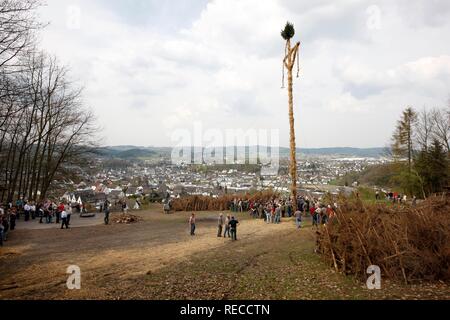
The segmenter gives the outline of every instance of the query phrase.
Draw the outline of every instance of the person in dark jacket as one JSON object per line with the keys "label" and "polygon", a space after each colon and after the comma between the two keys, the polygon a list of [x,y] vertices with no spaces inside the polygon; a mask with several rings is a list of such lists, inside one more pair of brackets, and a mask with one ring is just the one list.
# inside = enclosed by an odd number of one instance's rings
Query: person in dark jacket
{"label": "person in dark jacket", "polygon": [[105,225],[108,225],[109,223],[109,216],[110,212],[109,205],[106,205],[104,208],[104,214],[105,212],[104,221]]}
{"label": "person in dark jacket", "polygon": [[230,221],[229,222],[231,236],[232,240],[237,240],[237,230],[238,220],[236,220],[234,216],[232,216]]}
{"label": "person in dark jacket", "polygon": [[12,210],[9,217],[10,221],[10,230],[14,230],[16,225],[16,213],[13,211]]}

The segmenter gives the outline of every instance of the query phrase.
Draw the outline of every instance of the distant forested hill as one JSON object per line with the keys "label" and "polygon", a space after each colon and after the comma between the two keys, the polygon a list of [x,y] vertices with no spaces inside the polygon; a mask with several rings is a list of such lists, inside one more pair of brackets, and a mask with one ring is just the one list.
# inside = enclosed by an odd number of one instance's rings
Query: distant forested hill
{"label": "distant forested hill", "polygon": [[298,148],[297,151],[298,153],[310,155],[339,155],[361,157],[382,157],[385,153],[385,148],[363,148],[341,147],[332,147],[328,148]]}
{"label": "distant forested hill", "polygon": [[108,157],[124,159],[132,159],[152,157],[158,155],[158,152],[155,151],[148,148],[140,147],[135,147],[131,146],[128,148],[124,146],[118,147],[106,147],[98,148],[94,153],[104,157]]}
{"label": "distant forested hill", "polygon": [[[171,147],[145,147],[126,145],[120,146],[109,146],[96,149],[95,152],[101,156],[109,157],[113,157],[125,159],[139,158],[157,156],[170,156],[172,149]],[[315,155],[320,156],[335,156],[358,157],[372,157],[376,158],[385,155],[385,148],[362,148],[340,147],[331,147],[329,148],[298,148],[296,153],[313,156]],[[248,152],[249,149],[256,150],[256,148],[236,147],[226,147],[226,152],[233,152],[235,149],[239,152]],[[289,156],[289,148],[281,147],[279,151],[280,156]]]}

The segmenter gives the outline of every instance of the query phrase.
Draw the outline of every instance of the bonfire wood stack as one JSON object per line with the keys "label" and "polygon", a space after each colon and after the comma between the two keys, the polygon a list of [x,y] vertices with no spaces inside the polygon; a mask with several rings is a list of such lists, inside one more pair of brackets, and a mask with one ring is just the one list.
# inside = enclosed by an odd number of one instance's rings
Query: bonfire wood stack
{"label": "bonfire wood stack", "polygon": [[112,219],[115,223],[121,223],[128,224],[137,222],[141,220],[141,217],[126,213],[128,214],[121,214],[113,216]]}
{"label": "bonfire wood stack", "polygon": [[398,279],[408,283],[418,280],[435,280],[450,281],[450,197],[436,196],[425,201],[416,207],[379,204],[364,205],[360,200],[348,200],[342,203],[335,219],[326,226],[320,228],[317,234],[318,251],[324,255],[335,269],[346,274],[353,274],[365,279],[367,278],[366,270],[369,265],[378,265],[381,269],[382,275],[389,278]]}
{"label": "bonfire wood stack", "polygon": [[229,210],[232,202],[235,198],[237,199],[257,201],[257,202],[264,203],[279,196],[279,194],[275,192],[271,191],[265,191],[252,194],[224,195],[216,198],[206,196],[191,196],[179,198],[174,200],[172,204],[172,209],[176,211],[218,211]]}

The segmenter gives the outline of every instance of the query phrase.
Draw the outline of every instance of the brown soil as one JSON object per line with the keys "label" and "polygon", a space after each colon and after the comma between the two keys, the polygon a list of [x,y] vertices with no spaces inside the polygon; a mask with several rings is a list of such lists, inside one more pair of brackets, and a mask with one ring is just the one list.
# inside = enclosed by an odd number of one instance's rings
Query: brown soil
{"label": "brown soil", "polygon": [[[216,212],[204,212],[197,214],[197,234],[190,237],[187,220],[190,213],[163,214],[161,210],[151,210],[138,213],[144,220],[131,224],[95,225],[61,230],[56,228],[42,229],[15,230],[10,234],[10,238],[0,250],[0,299],[165,299],[180,298],[217,299],[249,298],[292,299],[311,298],[316,299],[339,298],[449,298],[449,288],[447,284],[437,283],[408,287],[395,284],[386,284],[386,289],[374,291],[365,289],[364,284],[353,279],[333,272],[314,252],[315,241],[311,227],[296,231],[293,221],[287,219],[278,225],[268,225],[261,220],[248,219],[247,214],[239,214],[238,242],[216,237]],[[65,271],[69,265],[78,265],[81,270],[81,290],[67,290],[66,283],[68,276]],[[337,289],[330,292],[330,286]]]}

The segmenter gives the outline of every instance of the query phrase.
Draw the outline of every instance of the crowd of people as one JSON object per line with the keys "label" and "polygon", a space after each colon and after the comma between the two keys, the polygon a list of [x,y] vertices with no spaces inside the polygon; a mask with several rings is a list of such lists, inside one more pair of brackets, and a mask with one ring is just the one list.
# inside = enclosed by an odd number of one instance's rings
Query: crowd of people
{"label": "crowd of people", "polygon": [[[260,202],[246,199],[244,200],[236,198],[230,203],[230,210],[234,213],[248,212],[252,218],[258,218],[263,219],[267,224],[272,223],[276,224],[280,223],[282,217],[294,217],[297,229],[302,227],[302,217],[310,215],[312,219],[313,226],[318,227],[328,223],[336,217],[337,203],[329,204],[322,202],[322,199],[315,198],[309,199],[308,196],[299,196],[297,199],[297,209],[294,213],[292,202],[290,199],[275,198],[265,202]],[[227,237],[237,241],[237,226],[239,222],[234,214],[226,214],[220,213],[217,222],[217,237]],[[191,237],[195,235],[196,225],[196,216],[193,212],[189,218],[189,225]]]}
{"label": "crowd of people", "polygon": [[307,196],[298,196],[296,202],[298,211],[294,212],[292,199],[288,198],[273,198],[266,202],[235,198],[229,205],[231,212],[249,212],[251,217],[264,219],[268,223],[280,223],[282,217],[294,217],[295,219],[297,228],[301,228],[302,217],[306,215],[311,215],[314,226],[318,226],[321,224],[325,224],[329,221],[334,218],[337,207],[337,203],[326,203],[321,200],[323,199],[311,197],[311,199]]}
{"label": "crowd of people", "polygon": [[[248,212],[252,218],[258,218],[262,219],[269,224],[276,224],[280,223],[282,217],[294,217],[297,229],[302,227],[302,217],[309,215],[312,217],[313,226],[318,226],[327,223],[334,218],[337,207],[337,203],[329,204],[323,203],[321,199],[305,196],[299,196],[296,201],[297,209],[294,213],[293,201],[289,198],[273,198],[267,201],[260,201],[235,198],[229,205],[231,212],[236,213]],[[22,219],[26,222],[33,220],[39,219],[39,223],[52,223],[61,224],[61,229],[68,229],[70,224],[70,220],[73,209],[77,212],[82,212],[84,208],[79,204],[72,205],[65,202],[56,203],[50,200],[38,202],[30,201],[29,202],[18,199],[15,204],[11,203],[0,205],[0,246],[7,240],[8,233],[16,228],[16,220]],[[239,223],[234,214],[220,215],[218,221],[218,237],[227,237],[237,241],[237,225]],[[105,213],[104,220],[104,224],[109,224],[110,203],[106,200],[99,209]],[[195,235],[196,222],[196,218],[193,212],[189,219],[190,231],[190,235]],[[125,201],[122,206],[122,210],[125,214],[128,207]],[[164,208],[166,212],[171,208]]]}
{"label": "crowd of people", "polygon": [[[385,195],[385,199],[394,203],[402,204],[406,204],[409,200],[406,194],[402,194],[397,192],[385,192],[384,197]],[[416,205],[417,199],[414,195],[411,199],[411,203],[412,205]],[[379,191],[376,191],[376,192],[375,196],[376,200],[380,200],[381,198]]]}
{"label": "crowd of people", "polygon": [[[220,213],[218,218],[217,223],[218,228],[217,237],[222,237],[226,238],[227,237],[234,241],[237,240],[237,227],[239,222],[234,215],[228,214],[227,213],[226,218],[223,213]],[[196,224],[196,217],[195,213],[192,213],[189,219],[190,232],[191,236],[195,236]],[[223,236],[222,234],[223,231]]]}
{"label": "crowd of people", "polygon": [[82,204],[71,205],[66,202],[60,202],[58,205],[55,201],[47,200],[37,202],[33,201],[25,201],[19,198],[15,203],[11,202],[4,204],[0,204],[0,246],[3,246],[3,242],[7,240],[9,232],[15,230],[17,220],[22,220],[26,223],[37,220],[40,223],[53,224],[51,223],[61,224],[61,229],[69,229],[70,221],[73,210],[80,212],[84,210],[84,208]]}

